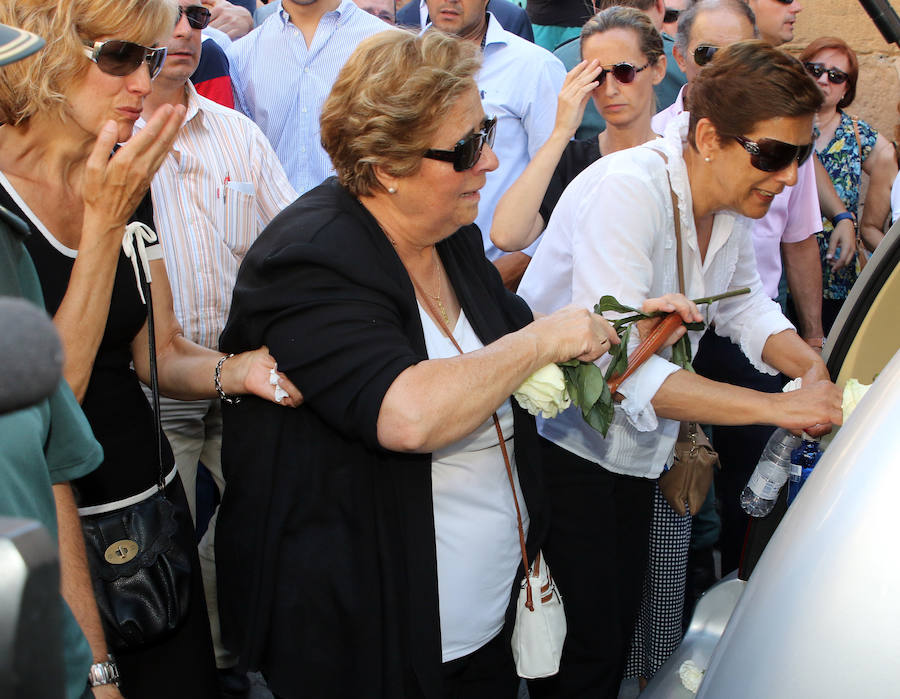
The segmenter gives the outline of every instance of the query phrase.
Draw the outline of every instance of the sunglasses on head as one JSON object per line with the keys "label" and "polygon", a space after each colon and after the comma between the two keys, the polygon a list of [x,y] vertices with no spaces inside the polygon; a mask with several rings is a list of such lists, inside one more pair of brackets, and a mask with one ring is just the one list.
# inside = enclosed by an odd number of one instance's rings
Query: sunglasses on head
{"label": "sunglasses on head", "polygon": [[609,68],[602,68],[596,79],[599,85],[603,85],[606,79],[607,73],[611,73],[618,83],[623,84],[627,84],[631,83],[635,80],[637,73],[642,72],[650,65],[649,61],[643,66],[638,68],[627,62],[622,62],[615,64]]}
{"label": "sunglasses on head", "polygon": [[106,40],[108,41],[85,42],[84,50],[87,57],[95,63],[101,71],[107,74],[121,77],[129,75],[139,68],[144,62],[148,65],[151,81],[158,75],[164,63],[166,55],[166,47],[153,48],[130,42],[118,40]]}
{"label": "sunglasses on head", "polygon": [[666,7],[665,10],[663,21],[664,24],[669,24],[677,22],[680,14],[680,10],[672,8]]}
{"label": "sunglasses on head", "polygon": [[829,69],[822,63],[805,62],[804,66],[809,74],[816,79],[820,78],[823,73],[827,73],[827,78],[830,83],[837,85],[847,82],[849,78],[848,74],[838,69],[834,68]]}
{"label": "sunglasses on head", "polygon": [[719,48],[718,46],[700,44],[694,49],[693,54],[694,62],[699,66],[704,66],[710,62]]}
{"label": "sunglasses on head", "polygon": [[484,145],[493,146],[497,120],[496,116],[484,121],[481,130],[473,133],[458,141],[452,150],[429,149],[424,154],[425,158],[439,160],[452,163],[455,171],[461,172],[471,168],[479,161]]}
{"label": "sunglasses on head", "polygon": [[185,15],[191,28],[201,30],[207,27],[211,19],[211,12],[208,8],[198,5],[193,5],[186,7],[179,6],[176,21],[176,25],[181,19],[182,15]]}
{"label": "sunglasses on head", "polygon": [[750,155],[750,161],[752,166],[764,172],[774,172],[786,169],[795,159],[800,166],[808,159],[813,149],[813,142],[802,145],[796,145],[769,138],[762,138],[757,141],[753,141],[739,136],[734,136],[735,140],[742,145]]}

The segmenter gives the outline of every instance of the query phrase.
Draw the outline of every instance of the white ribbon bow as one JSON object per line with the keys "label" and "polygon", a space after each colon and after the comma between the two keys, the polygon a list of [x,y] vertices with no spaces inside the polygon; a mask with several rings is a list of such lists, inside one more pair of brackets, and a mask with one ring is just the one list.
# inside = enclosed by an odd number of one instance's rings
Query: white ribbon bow
{"label": "white ribbon bow", "polygon": [[126,226],[122,243],[124,253],[131,261],[142,303],[146,304],[141,285],[138,264],[138,257],[148,283],[152,282],[149,264],[149,259],[159,259],[161,255],[159,250],[155,250],[148,258],[146,243],[157,243],[158,235],[146,225],[140,222],[131,222]]}

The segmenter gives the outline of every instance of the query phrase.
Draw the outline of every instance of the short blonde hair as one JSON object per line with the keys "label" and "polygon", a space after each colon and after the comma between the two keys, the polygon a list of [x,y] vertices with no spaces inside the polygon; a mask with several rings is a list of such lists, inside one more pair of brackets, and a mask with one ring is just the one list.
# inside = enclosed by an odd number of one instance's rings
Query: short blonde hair
{"label": "short blonde hair", "polygon": [[15,125],[22,124],[35,114],[40,113],[63,118],[67,109],[66,91],[81,80],[90,65],[84,53],[84,42],[93,42],[101,36],[131,41],[150,46],[175,25],[176,9],[175,0],[3,0],[0,4],[0,22],[31,31],[45,39],[45,47],[30,57],[0,69],[0,122]]}
{"label": "short blonde hair", "polygon": [[336,170],[340,183],[356,196],[365,196],[383,187],[377,180],[374,169],[377,165],[393,176],[406,177],[418,172],[424,152],[433,145],[432,139],[456,100],[468,90],[477,89],[474,77],[481,64],[477,48],[474,44],[433,30],[419,36],[400,30],[391,30],[374,35],[361,43],[342,69],[324,105],[321,117],[321,141]]}

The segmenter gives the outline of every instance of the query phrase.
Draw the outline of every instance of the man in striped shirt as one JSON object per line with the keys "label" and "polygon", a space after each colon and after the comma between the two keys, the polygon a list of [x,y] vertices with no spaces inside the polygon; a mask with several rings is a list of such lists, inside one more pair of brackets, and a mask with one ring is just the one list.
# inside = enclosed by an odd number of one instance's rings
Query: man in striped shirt
{"label": "man in striped shirt", "polygon": [[276,151],[293,186],[301,194],[316,186],[335,172],[321,145],[319,119],[323,104],[341,68],[360,42],[367,37],[393,27],[361,9],[351,0],[280,0],[280,7],[248,35],[234,42],[227,52],[237,108],[256,122],[267,136]]}
{"label": "man in striped shirt", "polygon": [[[178,0],[183,10],[171,35],[159,41],[168,47],[167,60],[144,104],[142,116],[135,128],[142,128],[158,106],[169,103],[187,106],[186,121],[151,185],[155,225],[161,241],[173,295],[175,313],[188,339],[214,349],[228,313],[238,267],[251,244],[271,219],[297,197],[267,139],[250,119],[197,94],[190,80],[200,60],[203,22],[192,10],[191,0]],[[197,468],[200,461],[211,471],[221,494],[224,487],[221,465],[221,414],[218,400],[184,402],[161,398],[163,428],[170,440],[190,506],[195,517]],[[200,558],[219,668],[235,664],[219,643],[213,544],[215,525],[215,514],[200,545]]]}

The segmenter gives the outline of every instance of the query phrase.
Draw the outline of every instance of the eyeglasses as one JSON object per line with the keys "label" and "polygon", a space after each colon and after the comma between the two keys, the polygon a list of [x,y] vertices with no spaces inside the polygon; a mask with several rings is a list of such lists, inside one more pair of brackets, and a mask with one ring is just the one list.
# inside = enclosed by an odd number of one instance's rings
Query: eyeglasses
{"label": "eyeglasses", "polygon": [[85,42],[84,50],[87,57],[98,65],[100,70],[107,74],[121,77],[129,75],[139,68],[143,63],[147,64],[151,80],[157,76],[162,68],[166,55],[166,47],[153,48],[130,42],[118,40],[109,40],[101,42]]}
{"label": "eyeglasses", "polygon": [[705,45],[701,44],[694,49],[693,54],[694,62],[699,66],[704,66],[710,62],[719,48],[719,47],[711,45]]}
{"label": "eyeglasses", "polygon": [[626,62],[622,62],[615,64],[610,68],[603,68],[596,78],[600,86],[604,84],[607,73],[611,73],[618,83],[623,84],[630,84],[635,80],[637,73],[642,72],[650,65],[649,61],[644,66],[637,68],[631,64]]}
{"label": "eyeglasses", "polygon": [[820,78],[823,73],[827,73],[827,77],[829,82],[836,85],[842,84],[848,81],[849,75],[841,70],[834,68],[828,68],[822,63],[805,62],[804,66],[808,73],[816,79]]}
{"label": "eyeglasses", "polygon": [[672,8],[666,7],[665,10],[663,21],[664,24],[669,24],[677,22],[680,14],[680,10]]}
{"label": "eyeglasses", "polygon": [[795,159],[800,166],[808,159],[813,149],[813,142],[802,145],[796,145],[769,138],[762,138],[757,141],[753,141],[739,136],[734,136],[735,140],[742,145],[750,155],[750,161],[752,166],[764,172],[774,172],[786,169]]}
{"label": "eyeglasses", "polygon": [[423,157],[453,163],[454,170],[458,172],[470,169],[478,162],[485,144],[492,146],[494,142],[497,119],[496,116],[484,121],[481,130],[473,133],[458,141],[452,150],[446,150],[430,149],[425,152]]}
{"label": "eyeglasses", "polygon": [[182,15],[187,16],[188,22],[192,29],[202,30],[207,27],[211,19],[211,12],[208,8],[198,5],[192,5],[187,7],[179,6],[176,21],[176,25],[181,19]]}

